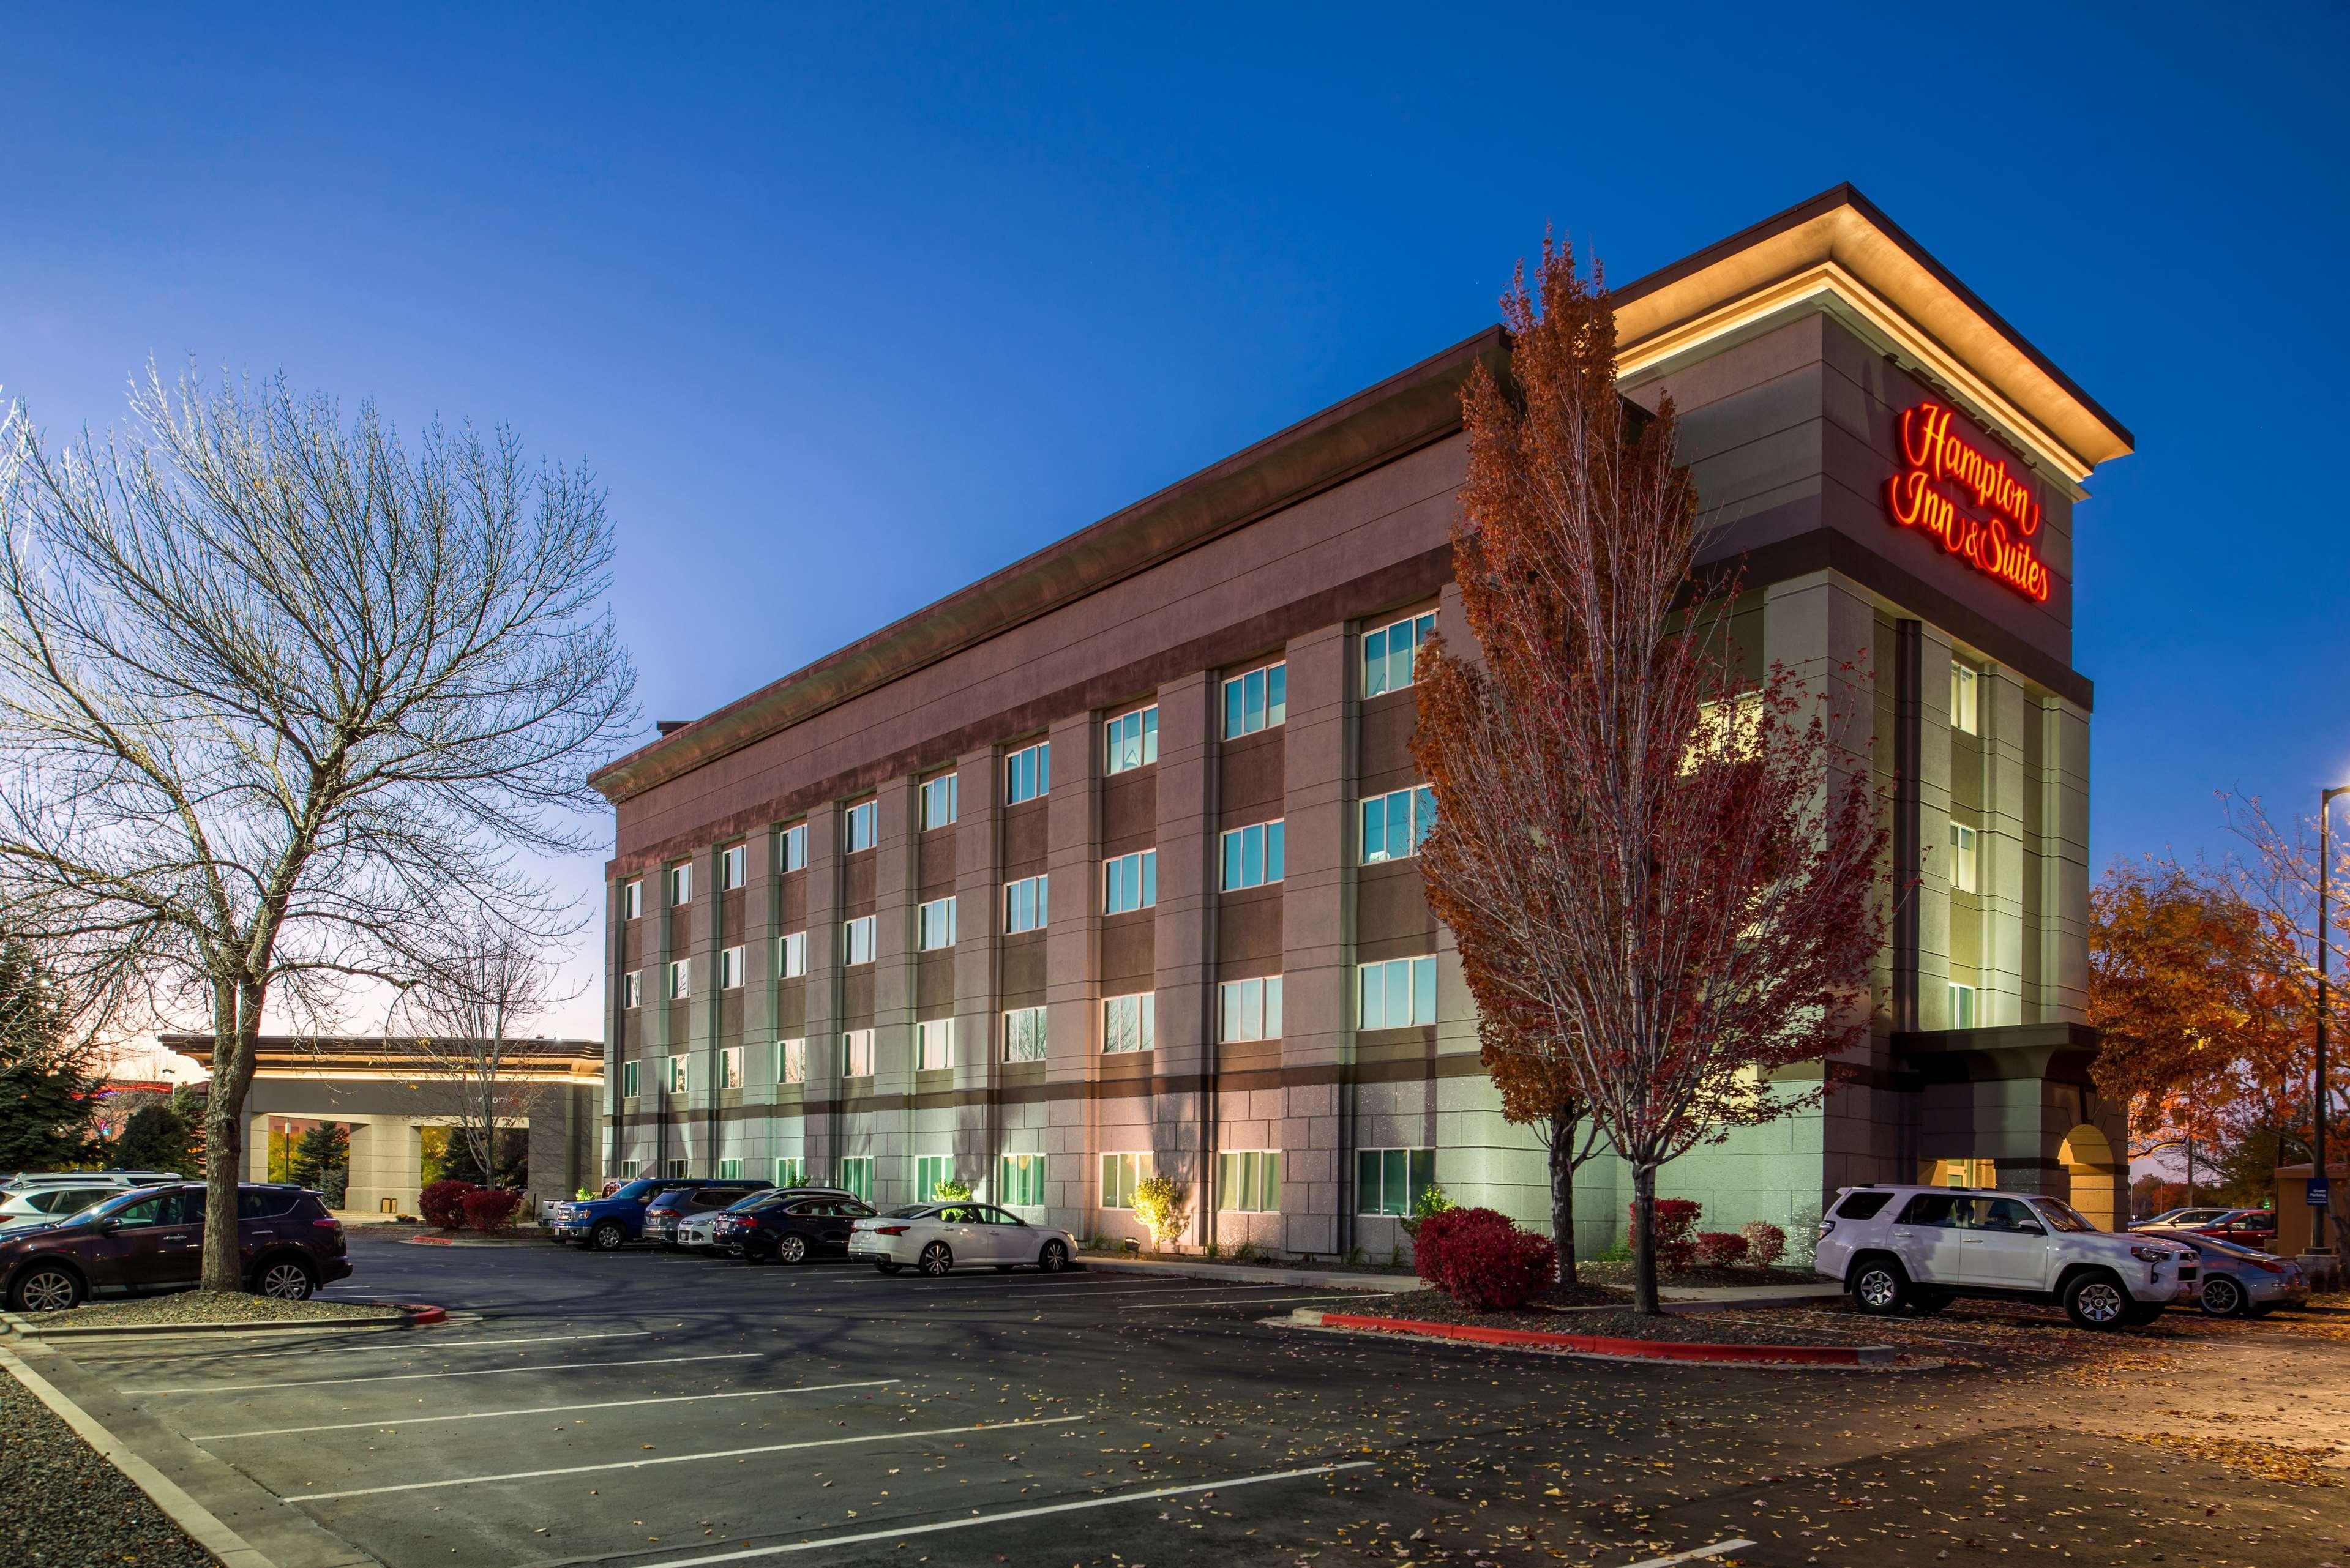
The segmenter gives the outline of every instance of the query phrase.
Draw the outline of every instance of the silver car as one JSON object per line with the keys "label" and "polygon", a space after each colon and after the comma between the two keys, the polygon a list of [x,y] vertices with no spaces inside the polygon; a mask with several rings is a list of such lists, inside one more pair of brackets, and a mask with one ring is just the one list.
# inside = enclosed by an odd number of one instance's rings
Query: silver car
{"label": "silver car", "polygon": [[2280,1305],[2299,1306],[2307,1303],[2310,1285],[2299,1263],[2227,1241],[2183,1230],[2165,1229],[2151,1232],[2169,1243],[2193,1248],[2199,1253],[2202,1273],[2198,1303],[2203,1312],[2213,1316],[2262,1317]]}
{"label": "silver car", "polygon": [[[675,1242],[678,1246],[688,1250],[706,1251],[715,1249],[714,1228],[719,1219],[729,1210],[723,1209],[712,1209],[691,1215],[679,1221],[676,1230]],[[740,1251],[731,1247],[719,1250],[730,1252]]]}
{"label": "silver car", "polygon": [[56,1224],[126,1189],[93,1182],[49,1187],[32,1187],[10,1192],[0,1199],[0,1232],[12,1232]]}

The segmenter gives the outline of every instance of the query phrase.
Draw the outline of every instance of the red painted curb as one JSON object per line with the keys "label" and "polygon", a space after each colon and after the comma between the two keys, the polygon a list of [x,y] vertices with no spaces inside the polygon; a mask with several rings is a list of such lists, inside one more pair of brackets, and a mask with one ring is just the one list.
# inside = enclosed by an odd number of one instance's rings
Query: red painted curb
{"label": "red painted curb", "polygon": [[1362,1329],[1496,1345],[1528,1345],[1638,1359],[1714,1364],[1793,1364],[1838,1366],[1887,1365],[1896,1359],[1893,1351],[1875,1348],[1731,1345],[1628,1339],[1323,1313],[1322,1326]]}
{"label": "red painted curb", "polygon": [[446,1321],[448,1314],[444,1308],[435,1305],[424,1303],[398,1303],[410,1314],[409,1321],[411,1326],[436,1324]]}

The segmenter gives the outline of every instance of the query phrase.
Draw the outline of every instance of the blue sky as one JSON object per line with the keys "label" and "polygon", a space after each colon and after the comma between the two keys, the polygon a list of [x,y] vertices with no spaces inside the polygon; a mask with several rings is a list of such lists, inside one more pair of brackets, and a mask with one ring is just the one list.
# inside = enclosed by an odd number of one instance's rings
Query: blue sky
{"label": "blue sky", "polygon": [[2236,787],[2293,804],[2350,774],[2330,462],[2343,421],[2345,147],[2336,90],[2350,27],[2334,9],[2078,11],[2045,5],[2011,10],[1536,8],[1045,10],[697,8],[687,17],[588,6],[252,16],[137,7],[16,13],[0,62],[15,186],[0,256],[0,384],[51,428],[119,420],[125,375],[147,358],[269,372],[420,418],[508,420],[538,452],[591,460],[609,486],[621,542],[617,607],[651,717],[692,717],[1489,324],[1512,266],[1554,223],[1628,279],[1843,180],[1852,180],[2136,431],[2140,452],[2098,475],[2079,518],[2079,666],[2095,680],[2095,856],[2222,846],[2213,791]]}

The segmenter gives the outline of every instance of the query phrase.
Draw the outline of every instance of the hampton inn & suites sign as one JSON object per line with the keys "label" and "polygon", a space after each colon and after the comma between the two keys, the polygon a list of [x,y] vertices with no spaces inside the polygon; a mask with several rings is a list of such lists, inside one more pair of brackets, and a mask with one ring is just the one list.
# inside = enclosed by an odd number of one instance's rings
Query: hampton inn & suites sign
{"label": "hampton inn & suites sign", "polygon": [[1990,456],[1952,431],[1952,410],[1927,400],[1904,410],[1899,421],[1900,469],[1887,483],[1888,516],[1899,526],[1918,528],[1935,536],[1943,549],[2038,603],[2050,597],[2050,571],[2033,544],[2042,522],[2041,505],[2032,486],[2002,460]]}

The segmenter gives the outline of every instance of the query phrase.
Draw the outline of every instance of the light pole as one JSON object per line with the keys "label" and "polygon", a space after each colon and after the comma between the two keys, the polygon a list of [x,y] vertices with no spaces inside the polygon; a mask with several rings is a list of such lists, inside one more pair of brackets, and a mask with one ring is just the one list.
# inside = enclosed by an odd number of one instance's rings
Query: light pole
{"label": "light pole", "polygon": [[2327,1116],[2327,1040],[2330,1001],[2328,974],[2330,898],[2330,807],[2335,797],[2350,793],[2350,785],[2324,788],[2321,793],[2320,894],[2316,934],[2318,944],[2318,1002],[2315,1041],[2313,1164],[2314,1177],[2325,1186],[2329,1205],[2313,1207],[2312,1254],[2328,1260],[2333,1252],[2329,1225],[2330,1184],[2327,1180],[2325,1138]]}

